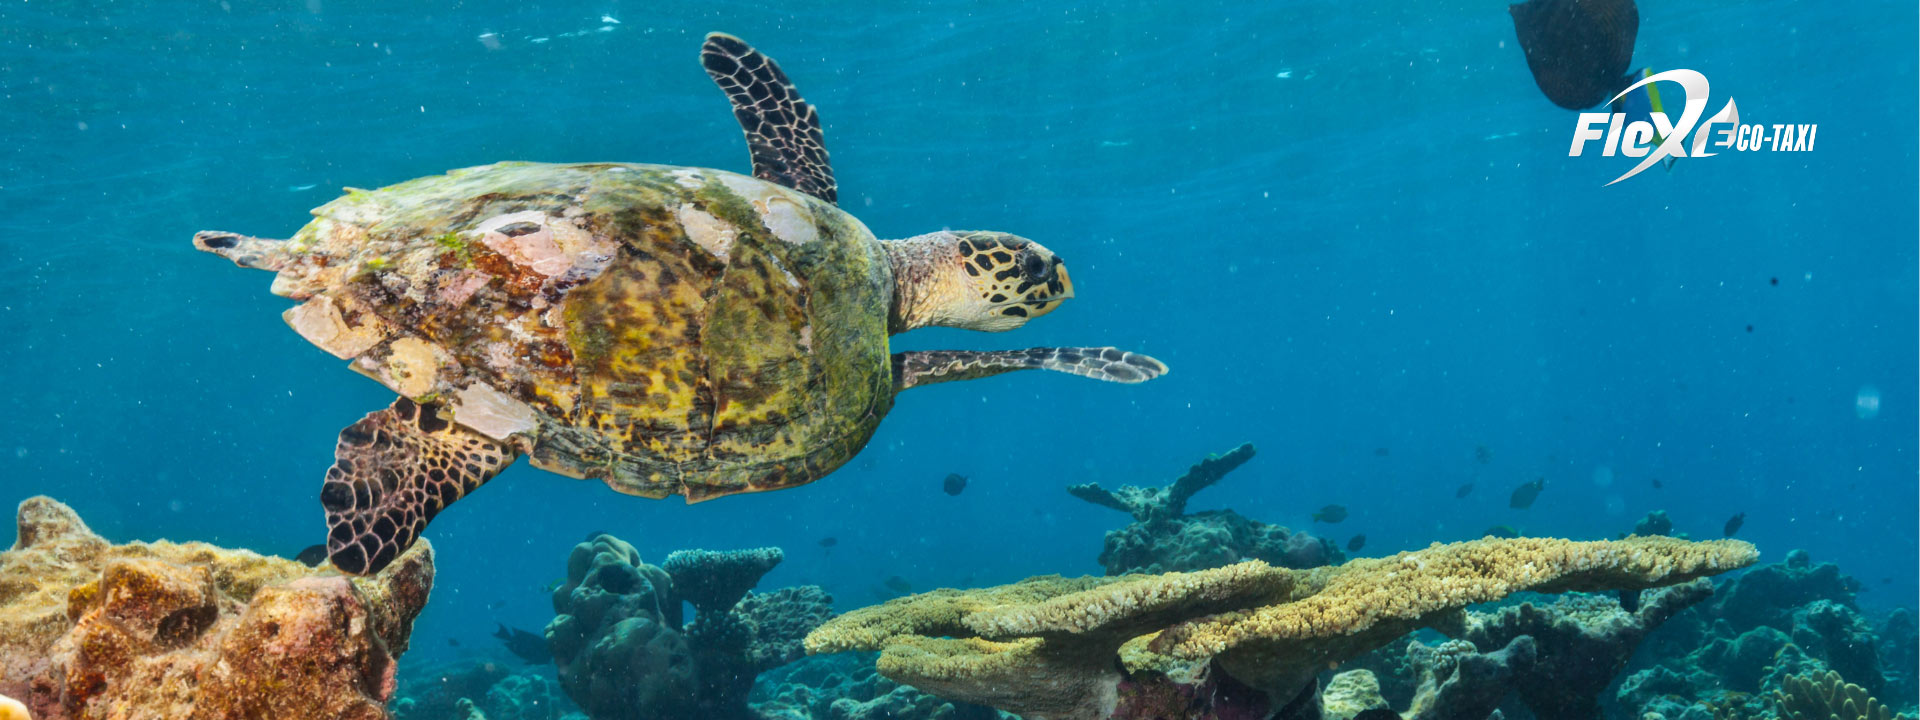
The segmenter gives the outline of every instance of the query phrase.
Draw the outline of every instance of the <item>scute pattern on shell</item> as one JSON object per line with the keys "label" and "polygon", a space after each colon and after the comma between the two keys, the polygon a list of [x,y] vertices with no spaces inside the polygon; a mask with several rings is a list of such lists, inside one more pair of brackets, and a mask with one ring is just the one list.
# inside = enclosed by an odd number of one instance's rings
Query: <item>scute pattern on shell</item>
{"label": "scute pattern on shell", "polygon": [[805,484],[840,466],[863,446],[892,402],[886,323],[892,291],[891,269],[878,242],[857,219],[817,199],[775,184],[720,171],[654,165],[501,163],[422,178],[376,191],[355,191],[314,211],[317,218],[290,241],[292,256],[274,285],[275,292],[314,304],[328,334],[308,339],[352,338],[353,368],[419,401],[452,401],[478,385],[525,404],[539,419],[537,428],[510,439],[539,467],[573,476],[605,479],[615,490],[650,497],[684,494],[691,500]]}

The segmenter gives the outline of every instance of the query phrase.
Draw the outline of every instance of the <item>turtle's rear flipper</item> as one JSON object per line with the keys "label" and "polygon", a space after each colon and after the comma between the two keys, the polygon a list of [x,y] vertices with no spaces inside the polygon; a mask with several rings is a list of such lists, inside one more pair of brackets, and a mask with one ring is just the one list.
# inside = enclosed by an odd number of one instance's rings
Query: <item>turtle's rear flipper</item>
{"label": "turtle's rear flipper", "polygon": [[194,245],[196,249],[217,254],[230,260],[240,267],[276,271],[283,269],[289,255],[285,252],[286,241],[260,238],[219,231],[202,231],[195,234]]}
{"label": "turtle's rear flipper", "polygon": [[438,512],[472,491],[510,465],[519,455],[514,449],[441,418],[436,406],[418,404],[404,397],[385,410],[372,413],[342,431],[335,449],[336,463],[328,470],[321,494],[329,529],[327,544],[328,559],[341,571],[357,575],[378,572],[409,547]]}
{"label": "turtle's rear flipper", "polygon": [[922,351],[897,353],[892,356],[895,391],[936,383],[985,377],[1018,370],[1041,369],[1060,371],[1097,379],[1130,384],[1144,382],[1168,372],[1167,366],[1154,358],[1109,347],[1058,348],[1043,347],[1012,351]]}

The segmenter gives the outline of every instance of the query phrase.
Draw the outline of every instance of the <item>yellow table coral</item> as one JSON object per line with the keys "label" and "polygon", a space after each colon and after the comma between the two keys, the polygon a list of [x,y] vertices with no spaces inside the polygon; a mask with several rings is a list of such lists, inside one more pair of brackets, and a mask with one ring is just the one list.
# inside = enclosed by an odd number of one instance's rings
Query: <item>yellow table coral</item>
{"label": "yellow table coral", "polygon": [[1548,538],[1482,539],[1312,570],[1273,568],[1257,560],[1201,572],[1072,579],[1050,576],[982,590],[937,590],[850,612],[818,628],[806,640],[810,653],[880,649],[879,670],[890,678],[944,696],[1050,720],[1103,719],[1113,710],[1122,673],[1184,673],[1216,665],[1233,678],[1285,700],[1318,671],[1369,651],[1419,627],[1462,622],[1462,608],[1524,590],[1548,592],[1640,589],[1674,584],[1743,567],[1758,559],[1753,545],[1740,541],[1691,542],[1661,537],[1636,537],[1618,541],[1583,542]]}

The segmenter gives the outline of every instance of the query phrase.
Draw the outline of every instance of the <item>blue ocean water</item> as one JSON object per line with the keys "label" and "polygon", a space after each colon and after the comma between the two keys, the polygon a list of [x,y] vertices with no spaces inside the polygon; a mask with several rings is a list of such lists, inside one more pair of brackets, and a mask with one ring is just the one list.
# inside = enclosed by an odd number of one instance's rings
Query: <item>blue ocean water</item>
{"label": "blue ocean water", "polygon": [[[904,396],[866,451],[842,471],[808,487],[699,504],[643,500],[518,465],[434,521],[440,580],[418,630],[422,654],[446,651],[440,637],[481,645],[496,621],[536,629],[553,616],[545,590],[572,544],[600,529],[633,541],[650,562],[677,548],[786,547],[788,559],[764,584],[822,583],[848,608],[889,596],[889,576],[920,588],[988,585],[1040,573],[1097,574],[1101,534],[1125,518],[1067,496],[1069,483],[1162,484],[1205,455],[1253,441],[1261,455],[1195,502],[1334,538],[1366,533],[1368,556],[1479,536],[1489,525],[1575,538],[1614,537],[1657,508],[1693,537],[1716,537],[1734,512],[1770,562],[1800,547],[1866,581],[1866,606],[1914,605],[1916,592],[1916,234],[1916,7],[1903,2],[1644,2],[1636,63],[1698,70],[1753,123],[1819,123],[1812,153],[1726,153],[1601,187],[1632,164],[1623,158],[1566,157],[1575,115],[1545,102],[1530,79],[1502,3],[873,3],[467,3],[429,10],[392,3],[314,0],[282,3],[10,3],[0,8],[0,208],[9,222],[0,288],[0,501],[52,494],[110,537],[196,539],[290,555],[324,535],[316,495],[337,432],[391,396],[286,329],[266,274],[242,272],[189,246],[203,228],[285,238],[343,186],[371,187],[498,160],[658,162],[746,171],[747,153],[724,100],[694,62],[704,32],[731,31],[776,57],[823,115],[844,205],[884,238],[948,228],[1008,230],[1043,242],[1069,260],[1079,295],[1057,312],[1004,336],[927,329],[894,339],[905,349],[1111,344],[1160,357],[1174,373],[1132,388],[1037,372],[928,388]],[[1530,510],[1508,508],[1508,491],[1538,477],[1548,485]],[[1344,523],[1316,525],[1308,515],[1331,502],[1352,509]],[[963,495],[945,495],[940,480],[956,471],[972,479]]]}

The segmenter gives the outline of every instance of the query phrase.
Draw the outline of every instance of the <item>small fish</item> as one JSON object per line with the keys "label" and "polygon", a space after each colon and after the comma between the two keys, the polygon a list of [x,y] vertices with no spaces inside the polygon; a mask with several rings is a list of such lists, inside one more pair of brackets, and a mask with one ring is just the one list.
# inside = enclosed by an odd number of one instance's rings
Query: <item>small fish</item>
{"label": "small fish", "polygon": [[1745,513],[1741,512],[1734,515],[1727,520],[1723,528],[1723,533],[1724,537],[1733,537],[1740,530],[1744,523]]}
{"label": "small fish", "polygon": [[883,583],[883,586],[892,591],[902,594],[908,594],[912,593],[912,588],[909,582],[905,579],[897,575],[888,577]]}
{"label": "small fish", "polygon": [[1630,613],[1636,613],[1640,606],[1641,596],[1641,590],[1619,590],[1618,595],[1619,604],[1624,611]]}
{"label": "small fish", "polygon": [[1483,535],[1498,538],[1516,538],[1521,535],[1516,529],[1509,525],[1497,525],[1487,529]]}
{"label": "small fish", "polygon": [[448,645],[452,647],[460,647],[460,644],[458,640],[454,638],[448,638]]}
{"label": "small fish", "polygon": [[1390,448],[1386,447],[1377,447],[1373,453],[1375,457],[1386,457],[1390,456]]}
{"label": "small fish", "polygon": [[301,550],[294,559],[309,567],[316,567],[325,562],[328,556],[326,546],[322,544],[316,544]]}
{"label": "small fish", "polygon": [[1523,484],[1514,490],[1510,497],[1510,507],[1516,509],[1527,509],[1533,504],[1544,487],[1545,483],[1544,478],[1539,478],[1534,481]]}
{"label": "small fish", "polygon": [[1477,445],[1475,451],[1475,459],[1481,464],[1489,464],[1493,458],[1493,453],[1489,447],[1485,445]]}
{"label": "small fish", "polygon": [[946,494],[952,496],[956,496],[962,493],[966,487],[969,479],[956,473],[951,473],[943,480],[943,488]]}
{"label": "small fish", "polygon": [[288,192],[301,192],[313,189],[317,187],[317,184],[308,184],[304,185],[292,186],[288,187]]}
{"label": "small fish", "polygon": [[1656,490],[1663,489],[1663,484],[1661,480],[1657,478],[1650,479],[1651,487]]}
{"label": "small fish", "polygon": [[1456,490],[1455,497],[1458,499],[1463,499],[1472,493],[1475,484],[1470,482],[1462,485]]}
{"label": "small fish", "polygon": [[555,591],[566,584],[566,579],[561,578],[550,581],[543,588],[543,592],[550,593]]}
{"label": "small fish", "polygon": [[1333,524],[1341,522],[1348,517],[1348,511],[1343,505],[1331,504],[1324,507],[1312,515],[1313,521]]}
{"label": "small fish", "polygon": [[600,19],[601,23],[617,25],[622,22],[609,15],[602,15]]}
{"label": "small fish", "polygon": [[826,548],[831,548],[839,544],[836,537],[828,536],[818,541],[819,546]]}
{"label": "small fish", "polygon": [[545,636],[497,623],[499,629],[493,635],[513,654],[527,664],[538,665],[552,662],[552,655]]}
{"label": "small fish", "polygon": [[1357,534],[1350,539],[1346,545],[1347,550],[1351,552],[1358,552],[1366,545],[1366,536],[1363,534]]}

